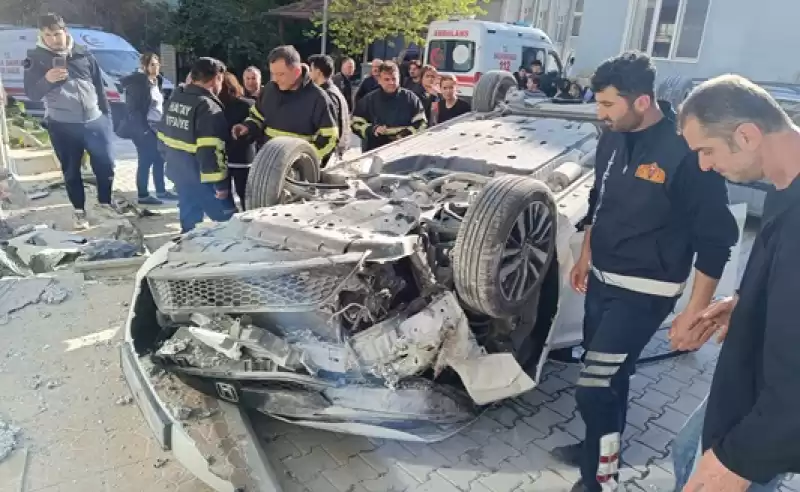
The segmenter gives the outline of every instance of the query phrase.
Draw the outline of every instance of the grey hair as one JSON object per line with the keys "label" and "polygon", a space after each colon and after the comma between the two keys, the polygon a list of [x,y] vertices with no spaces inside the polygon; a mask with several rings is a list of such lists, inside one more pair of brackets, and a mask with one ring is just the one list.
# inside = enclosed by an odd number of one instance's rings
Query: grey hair
{"label": "grey hair", "polygon": [[752,123],[766,134],[784,131],[792,127],[792,121],[780,105],[766,90],[742,76],[731,74],[726,74],[707,80],[694,88],[680,107],[678,123],[680,128],[684,127],[689,116],[695,118],[709,135],[732,140],[732,135],[739,126],[745,123]]}
{"label": "grey hair", "polygon": [[244,71],[244,73],[251,72],[261,75],[261,70],[255,66],[248,66]]}

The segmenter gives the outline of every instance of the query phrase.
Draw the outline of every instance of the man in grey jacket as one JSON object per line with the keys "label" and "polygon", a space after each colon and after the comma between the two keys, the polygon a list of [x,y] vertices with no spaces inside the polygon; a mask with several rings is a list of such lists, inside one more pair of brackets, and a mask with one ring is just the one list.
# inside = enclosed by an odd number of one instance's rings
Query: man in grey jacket
{"label": "man in grey jacket", "polygon": [[84,151],[88,152],[92,169],[97,180],[98,199],[101,205],[117,211],[112,202],[112,189],[114,173],[114,164],[111,147],[111,125],[109,117],[109,107],[99,66],[93,55],[83,47],[75,44],[61,16],[49,13],[39,18],[39,39],[36,47],[28,52],[25,64],[24,84],[27,97],[34,101],[45,100],[47,126],[53,148],[60,162],[69,199],[75,210],[75,228],[85,228],[89,226],[85,210],[85,195],[81,171],[81,165]]}

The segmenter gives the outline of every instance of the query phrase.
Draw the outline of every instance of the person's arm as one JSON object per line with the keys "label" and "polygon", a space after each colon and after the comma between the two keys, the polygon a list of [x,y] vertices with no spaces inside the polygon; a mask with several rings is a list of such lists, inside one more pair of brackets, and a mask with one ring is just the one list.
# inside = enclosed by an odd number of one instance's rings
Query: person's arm
{"label": "person's arm", "polygon": [[800,382],[800,357],[796,354],[800,343],[800,331],[797,320],[797,294],[800,290],[800,254],[800,230],[795,219],[792,229],[786,228],[777,240],[777,250],[770,269],[766,294],[766,322],[764,328],[764,343],[760,358],[763,362],[763,387],[752,410],[720,439],[711,444],[713,451],[722,464],[731,471],[744,478],[757,483],[765,483],[782,474],[796,470],[800,467]]}
{"label": "person's arm", "polygon": [[101,70],[97,61],[93,56],[89,55],[89,59],[91,70],[92,81],[96,91],[99,109],[106,116],[110,115],[110,107],[106,93]]}
{"label": "person's arm", "polygon": [[227,189],[227,166],[226,143],[228,136],[228,125],[222,109],[218,105],[207,102],[200,104],[195,110],[196,157],[200,168],[200,182],[205,183],[214,183],[218,190]]}
{"label": "person's arm", "polygon": [[52,83],[47,80],[45,76],[49,68],[44,68],[42,64],[37,62],[33,58],[29,55],[25,62],[24,69],[24,86],[25,94],[29,100],[36,102],[41,101],[49,91],[62,84],[63,82]]}
{"label": "person's arm", "polygon": [[368,99],[362,99],[357,102],[350,125],[351,124],[352,131],[362,139],[366,139],[374,130],[368,108]]}
{"label": "person's arm", "polygon": [[317,99],[312,116],[314,125],[317,129],[312,141],[320,160],[335,150],[339,135],[339,133],[335,119],[332,114],[330,100],[325,94],[320,91],[320,97]]}
{"label": "person's arm", "polygon": [[265,86],[260,92],[255,104],[250,107],[249,116],[245,119],[243,123],[248,129],[248,134],[253,138],[255,138],[263,133],[265,124],[264,117],[264,107],[266,103],[266,93],[268,89]]}
{"label": "person's arm", "polygon": [[695,267],[695,278],[690,299],[686,309],[689,312],[698,312],[709,305],[715,293],[719,280],[730,257],[731,250],[738,240],[738,227],[729,207],[726,182],[722,176],[714,172],[705,172],[700,169],[697,154],[690,151],[679,167],[671,187],[675,201],[683,210],[683,215],[689,223],[692,247],[696,254]]}
{"label": "person's arm", "polygon": [[409,103],[412,107],[412,113],[413,115],[409,125],[400,127],[393,127],[387,128],[387,134],[392,135],[398,138],[403,138],[417,133],[427,128],[428,124],[425,108],[421,100],[415,94],[411,93],[409,96]]}

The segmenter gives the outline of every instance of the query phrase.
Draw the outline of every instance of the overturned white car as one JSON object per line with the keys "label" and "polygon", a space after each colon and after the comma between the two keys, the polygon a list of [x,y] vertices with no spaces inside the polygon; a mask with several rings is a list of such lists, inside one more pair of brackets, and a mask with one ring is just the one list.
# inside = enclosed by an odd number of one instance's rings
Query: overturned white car
{"label": "overturned white car", "polygon": [[197,230],[156,251],[141,269],[126,334],[129,365],[148,360],[204,393],[295,424],[377,437],[423,441],[442,440],[472,422],[485,406],[533,389],[550,350],[581,343],[581,299],[567,287],[567,275],[581,239],[574,226],[584,217],[593,176],[594,150],[600,130],[592,106],[526,100],[521,92],[507,90],[515,84],[509,73],[486,73],[475,92],[474,107],[494,110],[468,114],[423,133],[321,171],[313,149],[302,140],[274,138],[262,150],[251,172],[247,211],[228,222]]}

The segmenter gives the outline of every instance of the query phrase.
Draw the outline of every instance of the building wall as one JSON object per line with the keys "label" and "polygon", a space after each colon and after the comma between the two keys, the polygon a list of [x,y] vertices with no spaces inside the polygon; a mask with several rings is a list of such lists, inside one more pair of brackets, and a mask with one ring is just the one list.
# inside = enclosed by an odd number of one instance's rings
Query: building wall
{"label": "building wall", "polygon": [[[706,78],[729,72],[735,72],[755,80],[785,82],[800,82],[800,66],[794,56],[800,45],[800,30],[797,26],[797,20],[800,16],[800,0],[711,0],[699,55],[696,61],[655,60],[659,79],[673,75],[695,78]],[[584,17],[580,35],[574,42],[576,61],[576,74],[585,75],[605,59],[619,53],[625,36],[629,0],[585,1]]]}

